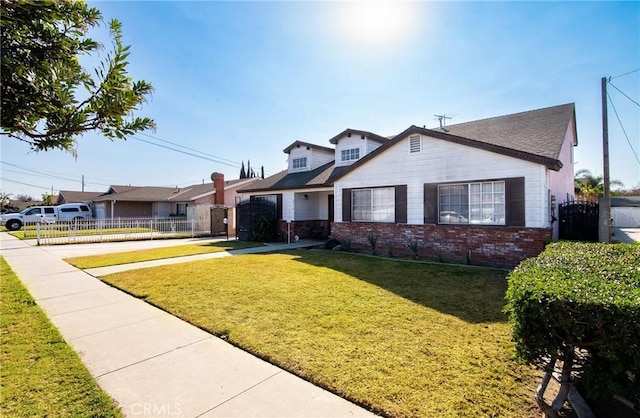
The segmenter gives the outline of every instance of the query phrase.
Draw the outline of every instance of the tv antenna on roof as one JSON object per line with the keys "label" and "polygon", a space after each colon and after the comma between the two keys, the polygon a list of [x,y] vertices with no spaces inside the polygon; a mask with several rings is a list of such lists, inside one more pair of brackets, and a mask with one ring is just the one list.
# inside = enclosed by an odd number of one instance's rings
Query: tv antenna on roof
{"label": "tv antenna on roof", "polygon": [[433,115],[439,120],[440,128],[441,130],[446,131],[447,131],[446,126],[446,120],[448,119],[452,119],[452,117],[445,114],[441,114],[443,115]]}

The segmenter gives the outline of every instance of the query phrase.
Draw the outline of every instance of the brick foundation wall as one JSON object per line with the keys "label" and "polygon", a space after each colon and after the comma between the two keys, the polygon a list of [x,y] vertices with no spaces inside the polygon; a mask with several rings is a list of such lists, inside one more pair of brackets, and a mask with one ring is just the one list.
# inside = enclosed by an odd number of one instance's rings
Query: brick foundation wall
{"label": "brick foundation wall", "polygon": [[[291,230],[291,239],[293,242],[293,238],[296,234],[300,238],[323,239],[327,238],[329,229],[329,221],[325,220],[309,220],[305,221],[292,221],[290,226]],[[285,220],[279,220],[277,225],[278,231],[278,240],[285,242],[287,241],[288,224]]]}
{"label": "brick foundation wall", "polygon": [[513,267],[524,260],[538,255],[544,248],[545,240],[551,239],[552,230],[548,228],[494,227],[467,225],[418,225],[367,223],[333,223],[331,227],[332,237],[341,241],[346,239],[351,240],[352,247],[356,249],[370,249],[368,235],[372,233],[378,238],[377,245],[377,252],[386,255],[388,242],[392,244],[393,255],[413,256],[413,252],[407,245],[411,241],[419,243],[418,257],[441,261],[500,267]]}

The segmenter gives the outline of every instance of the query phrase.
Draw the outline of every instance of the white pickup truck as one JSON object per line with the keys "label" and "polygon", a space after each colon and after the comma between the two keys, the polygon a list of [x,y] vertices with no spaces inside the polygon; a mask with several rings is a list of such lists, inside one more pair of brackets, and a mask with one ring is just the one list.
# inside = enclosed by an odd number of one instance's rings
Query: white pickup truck
{"label": "white pickup truck", "polygon": [[88,219],[92,217],[92,213],[90,208],[87,204],[79,203],[70,203],[57,206],[37,206],[28,208],[18,213],[9,213],[1,216],[1,224],[5,226],[8,230],[16,231],[21,229],[23,225],[28,224],[44,223],[46,224],[83,219]]}

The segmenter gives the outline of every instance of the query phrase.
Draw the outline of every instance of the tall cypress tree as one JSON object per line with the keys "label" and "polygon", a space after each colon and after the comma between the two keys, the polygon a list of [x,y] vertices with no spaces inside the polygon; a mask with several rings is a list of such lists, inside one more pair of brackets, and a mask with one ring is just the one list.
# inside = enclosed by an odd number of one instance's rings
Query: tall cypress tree
{"label": "tall cypress tree", "polygon": [[242,165],[241,167],[240,174],[239,178],[242,179],[246,178],[247,176],[245,169],[244,162],[245,161],[242,161]]}

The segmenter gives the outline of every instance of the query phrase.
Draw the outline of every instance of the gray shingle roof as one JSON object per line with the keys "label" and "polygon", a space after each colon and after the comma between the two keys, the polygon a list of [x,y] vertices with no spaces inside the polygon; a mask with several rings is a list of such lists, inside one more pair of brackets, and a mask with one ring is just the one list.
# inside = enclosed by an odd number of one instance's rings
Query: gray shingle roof
{"label": "gray shingle roof", "polygon": [[93,200],[99,196],[103,194],[103,192],[86,192],[78,191],[60,190],[58,196],[58,201],[62,196],[65,202],[72,203],[81,203],[85,201]]}
{"label": "gray shingle roof", "polygon": [[[527,153],[555,159],[559,157],[565,134],[571,119],[574,115],[575,107],[573,103],[561,105],[474,121],[447,126],[445,132],[458,136]],[[441,131],[437,127],[434,131]]]}
{"label": "gray shingle roof", "polygon": [[[446,132],[439,128],[429,129],[412,126],[358,161],[332,179],[336,180],[382,153],[387,149],[412,134],[420,134],[524,160],[538,163],[554,170],[559,170],[562,166],[559,156],[567,129],[573,129],[577,144],[577,137],[575,132],[575,107],[574,103],[567,104],[459,124],[446,127]],[[574,123],[570,125],[572,119]]]}
{"label": "gray shingle roof", "polygon": [[248,187],[237,190],[240,192],[251,192],[273,190],[286,190],[307,188],[320,187],[331,187],[333,183],[333,178],[347,167],[336,167],[333,161],[308,172],[290,173],[284,170],[259,182],[254,183]]}
{"label": "gray shingle roof", "polygon": [[[159,201],[188,202],[199,196],[215,193],[213,183],[203,183],[180,188],[173,187],[129,186],[112,185],[109,189],[110,193],[97,193],[101,196],[91,199],[95,201],[107,201],[111,200],[128,201],[161,202]],[[225,190],[235,187],[244,183],[252,183],[258,179],[234,179],[225,181]]]}

